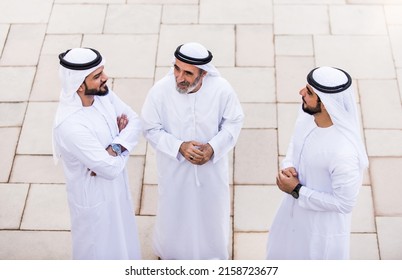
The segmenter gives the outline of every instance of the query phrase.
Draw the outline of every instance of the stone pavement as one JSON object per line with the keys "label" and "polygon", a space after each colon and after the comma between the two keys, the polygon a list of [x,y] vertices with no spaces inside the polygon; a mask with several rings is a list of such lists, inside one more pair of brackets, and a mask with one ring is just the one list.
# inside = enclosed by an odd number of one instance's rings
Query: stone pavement
{"label": "stone pavement", "polygon": [[[199,41],[214,53],[214,63],[237,91],[246,115],[244,128],[231,158],[232,208],[232,242],[230,249],[232,259],[263,259],[269,227],[282,195],[275,185],[278,163],[284,156],[300,102],[299,89],[305,85],[305,76],[314,66],[329,65],[346,69],[353,77],[363,125],[363,134],[370,159],[370,169],[366,174],[357,205],[353,213],[351,259],[402,259],[402,187],[398,175],[402,168],[402,0],[29,0],[0,0],[0,259],[71,259],[70,225],[63,174],[60,166],[54,166],[51,154],[51,127],[60,91],[57,54],[69,48],[87,46],[99,49],[107,61],[106,72],[110,77],[110,86],[139,113],[148,89],[167,72],[175,46],[188,41]],[[157,178],[154,151],[143,140],[133,153],[129,162],[130,180],[142,245],[144,259],[156,259],[149,245],[156,211]]]}

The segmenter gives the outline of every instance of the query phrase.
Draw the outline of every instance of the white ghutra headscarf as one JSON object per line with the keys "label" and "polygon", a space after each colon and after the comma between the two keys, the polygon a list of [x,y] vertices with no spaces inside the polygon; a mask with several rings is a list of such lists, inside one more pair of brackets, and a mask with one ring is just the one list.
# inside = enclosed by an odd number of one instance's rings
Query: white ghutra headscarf
{"label": "white ghutra headscarf", "polygon": [[[358,152],[360,169],[364,169],[368,167],[368,159],[364,145],[361,136],[361,131],[357,108],[350,75],[344,71],[340,69],[325,66],[313,69],[307,76],[307,83],[312,87],[314,91],[319,97],[324,105],[334,124],[337,128],[353,145]],[[298,135],[297,139],[294,139],[294,155],[300,154],[302,145],[310,132],[315,127],[314,117],[300,110],[296,125],[295,131],[297,131]]]}
{"label": "white ghutra headscarf", "polygon": [[[59,71],[59,77],[61,81],[62,88],[61,91],[59,104],[56,113],[53,125],[53,131],[65,120],[72,114],[83,108],[82,101],[76,92],[87,76],[94,71],[105,64],[105,61],[97,50],[87,48],[74,48],[59,55],[60,64]],[[61,156],[53,137],[53,157],[56,164]]]}
{"label": "white ghutra headscarf", "polygon": [[220,76],[219,72],[216,68],[211,62],[213,57],[212,53],[208,50],[202,45],[195,42],[191,42],[178,46],[174,54],[173,63],[177,59],[185,63],[193,65],[207,72],[207,75],[214,76]]}

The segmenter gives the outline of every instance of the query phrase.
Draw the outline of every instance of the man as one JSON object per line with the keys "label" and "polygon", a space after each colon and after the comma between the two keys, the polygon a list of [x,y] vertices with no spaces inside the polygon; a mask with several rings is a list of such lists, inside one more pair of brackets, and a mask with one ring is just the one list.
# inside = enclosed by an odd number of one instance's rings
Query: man
{"label": "man", "polygon": [[97,50],[85,48],[74,48],[59,55],[61,65],[59,70],[62,86],[59,105],[56,113],[53,130],[54,155],[56,160],[61,158],[65,174],[71,220],[71,228],[74,259],[140,259],[139,243],[135,219],[128,181],[126,166],[130,151],[137,145],[141,130],[141,123],[138,115],[109,89],[106,84],[108,78],[104,71],[104,60]]}
{"label": "man", "polygon": [[296,124],[294,134],[280,172],[277,177],[277,186],[286,194],[270,229],[267,254],[267,259],[348,259],[351,221],[351,213],[356,201],[362,181],[363,171],[368,165],[368,161],[364,146],[360,137],[360,129],[354,97],[351,77],[345,71],[330,67],[319,67],[311,71],[307,77],[307,86],[300,91],[303,102]]}
{"label": "man", "polygon": [[176,48],[173,69],[150,90],[142,110],[144,135],[156,151],[159,189],[158,209],[153,242],[155,254],[162,259],[228,259],[228,252],[230,212],[230,203],[227,154],[234,147],[241,129],[244,116],[236,94],[228,82],[222,78],[216,68],[211,64],[212,54],[203,46],[197,43],[187,43]]}

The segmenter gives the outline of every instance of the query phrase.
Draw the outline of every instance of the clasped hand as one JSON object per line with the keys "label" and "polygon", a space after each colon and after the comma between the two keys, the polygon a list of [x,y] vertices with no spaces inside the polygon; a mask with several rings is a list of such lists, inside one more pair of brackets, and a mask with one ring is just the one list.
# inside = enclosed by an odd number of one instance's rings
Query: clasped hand
{"label": "clasped hand", "polygon": [[212,147],[209,143],[205,144],[195,141],[189,141],[187,142],[183,142],[180,147],[179,151],[187,160],[193,164],[199,165],[203,165],[204,164],[210,160],[214,152]]}
{"label": "clasped hand", "polygon": [[280,190],[287,193],[291,193],[294,189],[297,184],[300,183],[296,169],[294,167],[291,167],[280,170],[277,177],[276,178],[276,182]]}

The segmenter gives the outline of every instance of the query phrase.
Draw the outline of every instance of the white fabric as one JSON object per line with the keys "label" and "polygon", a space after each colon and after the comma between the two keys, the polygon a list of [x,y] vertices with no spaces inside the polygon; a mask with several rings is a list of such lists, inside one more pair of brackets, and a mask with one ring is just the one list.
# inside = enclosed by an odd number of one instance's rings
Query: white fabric
{"label": "white fabric", "polygon": [[[126,168],[129,152],[138,142],[141,131],[141,125],[138,115],[120,100],[111,90],[107,96],[100,97],[96,96],[93,106],[84,107],[72,114],[54,129],[55,144],[60,152],[65,175],[71,219],[71,229],[73,241],[73,259],[140,259],[140,250],[138,236]],[[117,157],[110,156],[105,149],[111,142],[122,144],[128,151]],[[127,127],[119,133],[116,118],[122,114],[127,114],[129,121]],[[91,171],[95,172],[98,176],[90,176]]]}
{"label": "white fabric", "polygon": [[[360,129],[352,86],[343,92],[332,94],[322,93],[313,88],[316,93],[320,98],[331,118],[333,126],[325,129],[317,127],[313,116],[307,114],[300,109],[292,139],[289,145],[286,157],[282,164],[282,168],[295,167],[302,185],[300,196],[297,200],[286,194],[273,223],[269,233],[268,251],[267,258],[272,259],[342,259],[349,258],[350,215],[356,200],[362,181],[363,171],[368,165],[368,159],[360,135]],[[346,82],[344,73],[329,67],[318,68],[314,79],[321,84],[327,86],[336,86]]]}
{"label": "white fabric", "polygon": [[[154,85],[147,97],[142,110],[144,135],[155,150],[157,158],[159,194],[157,217],[154,232],[154,253],[163,259],[228,259],[228,252],[230,223],[230,203],[227,154],[234,147],[241,129],[244,115],[235,93],[227,81],[220,77],[205,76],[202,86],[196,93],[188,94],[181,94],[176,91],[174,74],[170,73]],[[214,154],[213,159],[201,166],[193,165],[182,156],[179,152],[180,145],[185,141],[192,140],[208,143],[214,148]]]}
{"label": "white fabric", "polygon": [[[335,125],[328,128],[319,128],[315,126],[306,138],[302,149],[298,166],[299,181],[304,185],[300,190],[300,195],[297,200],[288,194],[284,194],[284,198],[269,230],[268,240],[267,259],[349,259],[349,246],[351,219],[351,212],[355,204],[362,181],[362,173],[359,167],[358,153],[345,136],[341,134]],[[298,156],[292,159],[298,160]]]}
{"label": "white fabric", "polygon": [[[136,224],[129,186],[126,166],[130,151],[137,145],[141,130],[141,123],[137,114],[117,97],[113,91],[109,90],[109,94],[101,97],[95,95],[93,106],[83,107],[81,100],[76,91],[88,75],[104,64],[103,60],[100,65],[85,71],[70,70],[61,66],[59,71],[62,84],[62,89],[59,106],[57,110],[53,127],[53,137],[54,157],[62,159],[66,182],[71,221],[72,242],[74,259],[140,259],[140,249]],[[70,62],[81,63],[92,61],[96,55],[92,51],[85,49],[72,49],[64,58]],[[106,149],[112,143],[122,144],[127,150],[120,156],[114,157],[109,155]],[[120,133],[117,124],[117,117],[123,114],[127,115],[129,121],[127,126]],[[91,176],[91,172],[95,172],[97,176]]]}
{"label": "white fabric", "polygon": [[[195,42],[190,42],[192,43],[187,43],[182,45],[180,49],[180,52],[187,56],[194,58],[202,59],[208,57],[208,51],[205,47],[200,44]],[[202,65],[193,65],[195,66],[201,69],[209,73],[206,75],[215,76],[220,76],[219,72],[214,65],[210,62],[209,63]],[[173,62],[174,63],[176,58],[177,57],[174,57]]]}

